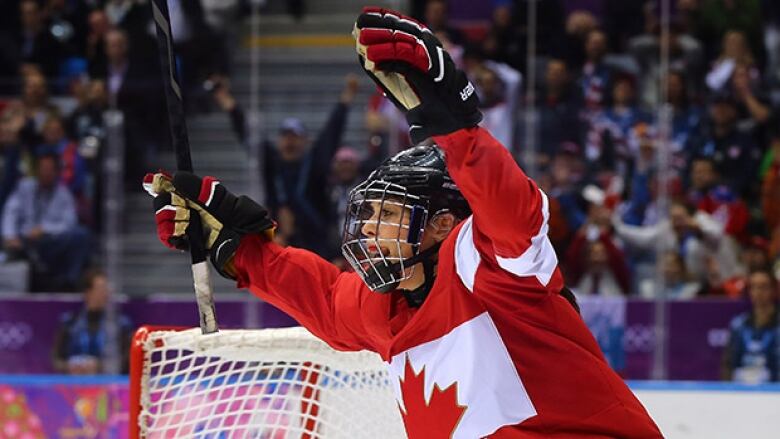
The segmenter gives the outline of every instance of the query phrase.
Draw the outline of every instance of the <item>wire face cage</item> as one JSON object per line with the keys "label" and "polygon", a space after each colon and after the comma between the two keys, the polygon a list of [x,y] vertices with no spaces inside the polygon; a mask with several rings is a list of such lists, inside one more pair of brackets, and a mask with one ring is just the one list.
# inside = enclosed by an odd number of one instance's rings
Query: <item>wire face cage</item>
{"label": "wire face cage", "polygon": [[407,267],[406,260],[418,254],[428,214],[427,203],[422,197],[410,194],[403,186],[382,180],[376,180],[365,182],[353,189],[350,195],[344,229],[342,252],[352,267],[373,291],[387,292],[397,287],[398,283],[411,277],[414,272],[414,266]]}

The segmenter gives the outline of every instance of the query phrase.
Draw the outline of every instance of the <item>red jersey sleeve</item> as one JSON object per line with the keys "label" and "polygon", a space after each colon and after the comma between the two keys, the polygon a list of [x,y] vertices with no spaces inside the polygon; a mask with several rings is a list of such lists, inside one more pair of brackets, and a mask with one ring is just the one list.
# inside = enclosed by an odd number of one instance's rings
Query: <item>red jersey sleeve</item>
{"label": "red jersey sleeve", "polygon": [[543,213],[544,199],[536,184],[518,166],[507,149],[498,142],[488,131],[479,127],[460,130],[444,136],[435,136],[434,140],[444,152],[448,170],[451,176],[472,208],[475,227],[490,239],[493,245],[493,250],[498,257],[511,258],[518,257],[530,247],[532,238],[537,235],[546,223]]}
{"label": "red jersey sleeve", "polygon": [[355,326],[359,324],[359,288],[350,288],[355,282],[340,282],[347,273],[343,273],[334,265],[308,251],[291,247],[284,248],[257,235],[250,235],[243,238],[234,258],[238,288],[248,288],[257,296],[287,313],[314,334],[336,349],[345,350],[359,350],[368,348],[360,335],[362,329]]}

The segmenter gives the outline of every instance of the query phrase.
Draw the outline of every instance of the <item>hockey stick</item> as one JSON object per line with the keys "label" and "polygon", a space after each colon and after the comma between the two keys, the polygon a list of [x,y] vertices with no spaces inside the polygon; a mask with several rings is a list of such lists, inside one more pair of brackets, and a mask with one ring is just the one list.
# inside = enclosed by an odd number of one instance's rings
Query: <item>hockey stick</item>
{"label": "hockey stick", "polygon": [[[171,136],[176,156],[177,170],[193,172],[190,149],[184,113],[181,88],[176,70],[167,0],[151,0],[153,15],[156,26],[157,42],[160,56],[162,77],[164,85]],[[203,230],[199,215],[196,211],[191,210],[190,221],[187,231],[190,248],[194,286],[200,318],[200,326],[203,334],[218,332],[209,267],[206,260],[206,251],[203,240]]]}

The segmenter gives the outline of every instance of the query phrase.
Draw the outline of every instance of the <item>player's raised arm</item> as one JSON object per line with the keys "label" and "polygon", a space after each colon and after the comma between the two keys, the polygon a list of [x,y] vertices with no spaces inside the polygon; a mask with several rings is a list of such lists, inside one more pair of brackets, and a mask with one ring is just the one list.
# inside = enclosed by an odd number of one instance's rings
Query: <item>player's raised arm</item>
{"label": "player's raised arm", "polygon": [[201,178],[186,172],[178,172],[172,178],[163,174],[147,175],[144,186],[155,196],[154,205],[158,236],[165,246],[186,251],[188,246],[186,230],[191,212],[197,212],[201,218],[206,232],[204,239],[212,263],[221,276],[237,281],[239,288],[248,288],[263,299],[285,311],[313,333],[336,348],[348,350],[363,349],[354,329],[349,330],[347,321],[337,318],[333,286],[341,272],[336,266],[305,250],[279,247],[271,239],[275,226],[266,209],[246,196],[237,196],[231,193],[213,177]]}
{"label": "player's raised arm", "polygon": [[486,131],[477,126],[482,116],[478,109],[478,100],[473,86],[462,71],[457,68],[437,38],[423,25],[393,11],[377,8],[366,8],[358,19],[354,31],[361,63],[367,73],[385,92],[389,99],[405,113],[410,126],[410,134],[414,143],[418,144],[430,138],[445,152],[448,171],[471,206],[477,229],[491,239],[497,257],[515,258],[523,254],[532,244],[532,238],[546,234],[545,225],[546,200],[535,184],[522,172],[506,149]]}

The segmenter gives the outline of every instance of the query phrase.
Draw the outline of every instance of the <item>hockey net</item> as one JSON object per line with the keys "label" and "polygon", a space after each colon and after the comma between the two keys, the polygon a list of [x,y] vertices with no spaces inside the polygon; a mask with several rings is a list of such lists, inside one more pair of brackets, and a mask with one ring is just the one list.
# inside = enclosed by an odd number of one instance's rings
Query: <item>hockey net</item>
{"label": "hockey net", "polygon": [[334,350],[302,328],[255,330],[224,330],[214,334],[202,335],[199,329],[178,330],[143,327],[135,335],[131,355],[131,438],[261,438],[265,439],[298,438],[405,438],[402,421],[385,366],[378,355],[368,352],[340,352]]}

